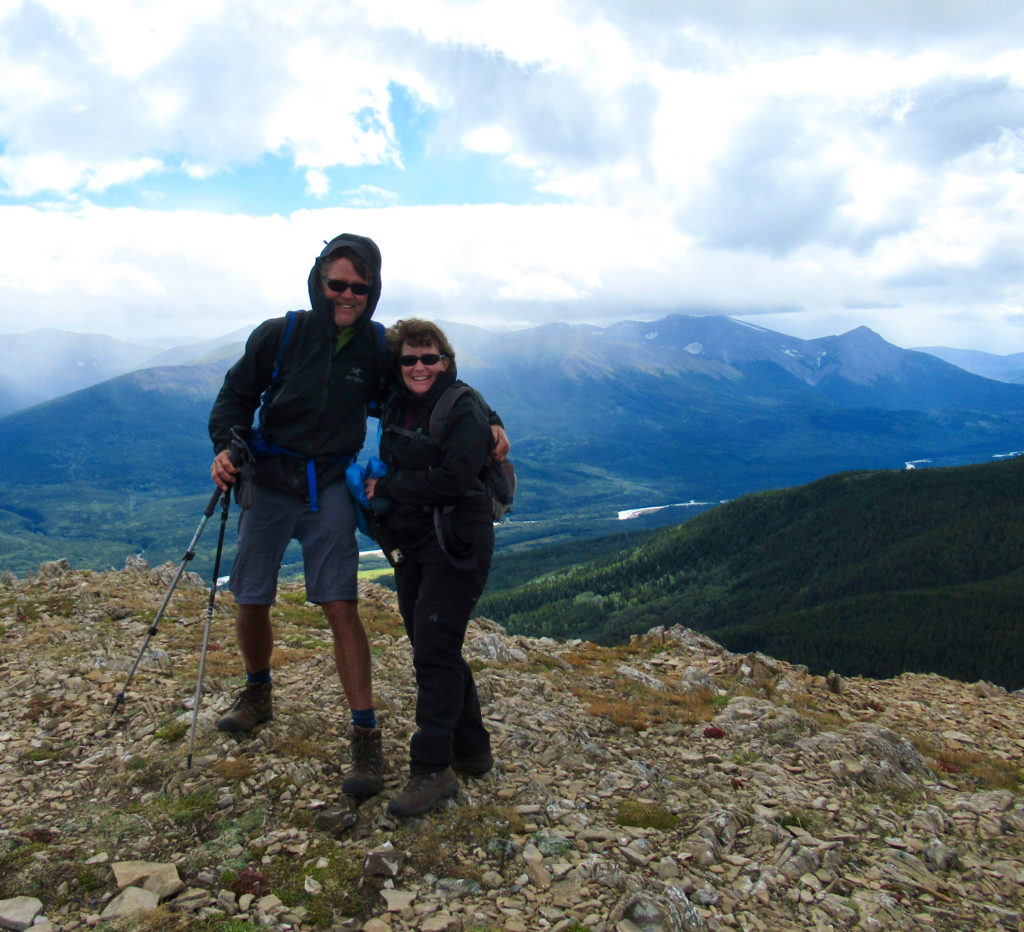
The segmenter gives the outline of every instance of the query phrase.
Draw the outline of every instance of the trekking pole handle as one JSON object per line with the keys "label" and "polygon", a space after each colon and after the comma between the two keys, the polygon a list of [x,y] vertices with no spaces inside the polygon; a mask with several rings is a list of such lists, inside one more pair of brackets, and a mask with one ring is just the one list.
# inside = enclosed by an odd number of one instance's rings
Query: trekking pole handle
{"label": "trekking pole handle", "polygon": [[[237,470],[246,456],[246,451],[245,446],[235,442],[233,442],[227,449],[231,463]],[[205,516],[208,518],[212,517],[216,509],[218,502],[223,494],[229,494],[229,491],[222,491],[218,486],[215,490],[204,512]]]}
{"label": "trekking pole handle", "polygon": [[208,504],[203,513],[208,518],[212,517],[216,509],[217,504],[223,494],[228,494],[230,493],[223,492],[218,488],[216,488]]}

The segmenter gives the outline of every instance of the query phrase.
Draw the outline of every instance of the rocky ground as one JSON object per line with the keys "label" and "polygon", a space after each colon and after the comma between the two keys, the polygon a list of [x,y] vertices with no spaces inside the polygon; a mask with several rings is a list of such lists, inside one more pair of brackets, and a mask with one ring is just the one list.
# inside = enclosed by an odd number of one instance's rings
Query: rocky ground
{"label": "rocky ground", "polygon": [[414,696],[409,654],[389,591],[364,586],[363,614],[372,638],[376,696],[390,769],[385,793],[356,809],[337,790],[347,754],[347,714],[331,660],[329,632],[297,586],[286,588],[276,609],[275,721],[240,741],[213,730],[214,713],[228,705],[240,679],[229,596],[217,599],[191,770],[185,764],[208,593],[195,576],[182,579],[119,709],[113,705],[177,567],[149,568],[136,560],[117,573],[77,572],[62,561],[0,584],[0,928],[168,930],[262,929],[469,932],[852,929],[1024,929],[1024,694],[916,674],[885,681],[809,676],[804,669],[758,655],[736,655],[687,628],[657,629],[618,649],[509,636],[485,619],[472,623],[466,649],[476,672],[499,763],[489,776],[464,781],[458,798],[426,818],[396,825],[384,805],[403,783]]}

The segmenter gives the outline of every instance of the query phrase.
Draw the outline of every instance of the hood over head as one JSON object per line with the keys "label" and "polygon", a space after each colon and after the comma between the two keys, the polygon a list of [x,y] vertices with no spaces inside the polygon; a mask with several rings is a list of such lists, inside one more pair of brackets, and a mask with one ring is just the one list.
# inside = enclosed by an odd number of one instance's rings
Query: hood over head
{"label": "hood over head", "polygon": [[327,242],[310,272],[308,280],[308,289],[312,309],[319,314],[328,316],[333,323],[333,313],[323,292],[320,270],[321,263],[333,254],[344,249],[352,250],[373,272],[371,286],[364,313],[356,324],[356,328],[362,328],[371,319],[381,294],[381,270],[382,260],[380,250],[374,241],[368,237],[344,233]]}

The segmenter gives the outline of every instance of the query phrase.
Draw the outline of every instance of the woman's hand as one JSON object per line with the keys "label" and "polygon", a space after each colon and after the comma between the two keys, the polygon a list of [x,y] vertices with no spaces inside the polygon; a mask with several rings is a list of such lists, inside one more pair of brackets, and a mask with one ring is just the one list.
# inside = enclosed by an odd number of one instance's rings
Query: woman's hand
{"label": "woman's hand", "polygon": [[367,498],[372,500],[374,496],[374,491],[377,480],[376,478],[366,478],[364,485],[364,490]]}

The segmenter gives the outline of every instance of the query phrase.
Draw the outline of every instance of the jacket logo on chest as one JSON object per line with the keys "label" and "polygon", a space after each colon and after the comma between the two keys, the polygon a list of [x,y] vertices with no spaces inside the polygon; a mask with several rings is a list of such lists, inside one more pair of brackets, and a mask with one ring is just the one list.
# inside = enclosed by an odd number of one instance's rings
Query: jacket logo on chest
{"label": "jacket logo on chest", "polygon": [[353,367],[345,376],[346,380],[363,384],[365,381],[365,375],[364,370],[359,367]]}

